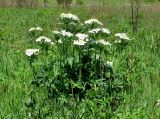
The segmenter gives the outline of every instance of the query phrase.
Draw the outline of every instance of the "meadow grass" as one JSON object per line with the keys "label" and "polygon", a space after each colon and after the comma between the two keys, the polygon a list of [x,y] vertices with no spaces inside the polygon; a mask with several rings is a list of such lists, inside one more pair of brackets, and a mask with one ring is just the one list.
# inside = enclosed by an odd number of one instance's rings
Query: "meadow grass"
{"label": "meadow grass", "polygon": [[[132,31],[131,25],[129,8],[127,7],[123,8],[118,5],[116,6],[108,6],[100,13],[99,9],[95,9],[91,7],[86,8],[82,6],[77,8],[65,9],[54,7],[56,8],[40,9],[20,9],[10,8],[6,9],[0,8],[0,118],[3,119],[13,118],[14,119],[23,119],[26,114],[26,107],[24,106],[27,99],[27,97],[31,90],[31,86],[30,83],[32,79],[32,72],[28,65],[28,61],[25,55],[25,49],[31,47],[29,43],[30,37],[26,34],[28,34],[28,29],[35,26],[40,26],[45,29],[44,32],[46,36],[51,37],[50,31],[54,29],[55,31],[59,27],[57,24],[59,20],[59,15],[63,12],[71,12],[77,15],[80,19],[85,20],[91,18],[97,18],[104,23],[105,27],[109,28],[113,33],[120,32],[127,32],[133,40],[132,44],[115,59],[114,64],[114,70],[121,73],[121,75],[125,75],[131,84],[131,89],[129,94],[124,92],[125,99],[124,103],[119,106],[114,113],[111,114],[113,119],[156,119],[160,118],[160,108],[154,108],[154,104],[156,100],[160,99],[160,28],[159,29],[160,21],[160,16],[157,10],[154,11],[151,7],[145,9],[145,7],[142,9],[137,33],[133,34]],[[88,101],[82,102],[77,102],[72,99],[69,105],[64,105],[60,103],[54,103],[51,111],[53,112],[48,119],[53,118],[71,118],[75,119],[80,117],[88,119],[89,118],[93,119],[93,118],[97,119],[103,117],[104,111],[95,106],[93,102]],[[41,98],[45,97],[45,92],[39,90],[39,96],[37,93],[37,98]],[[128,58],[130,63],[128,67],[126,63]],[[89,107],[93,107],[91,112]]]}

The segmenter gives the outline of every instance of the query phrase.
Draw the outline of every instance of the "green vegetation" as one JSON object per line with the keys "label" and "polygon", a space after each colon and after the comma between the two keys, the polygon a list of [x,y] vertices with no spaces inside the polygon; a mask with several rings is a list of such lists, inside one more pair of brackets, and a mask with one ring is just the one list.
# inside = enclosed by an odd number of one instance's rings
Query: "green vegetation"
{"label": "green vegetation", "polygon": [[[35,116],[31,118],[54,119],[58,118],[63,119],[77,119],[81,118],[88,119],[106,118],[119,119],[160,119],[160,107],[155,107],[154,104],[160,97],[160,38],[159,29],[160,23],[159,4],[154,4],[144,5],[141,7],[140,18],[138,22],[138,32],[133,34],[132,32],[130,10],[129,6],[121,4],[110,4],[101,9],[98,7],[88,6],[87,8],[84,6],[79,6],[75,8],[65,9],[56,7],[52,8],[23,9],[7,8],[0,8],[0,119],[18,119],[29,118],[30,114]],[[114,34],[120,32],[126,32],[132,41],[123,51],[114,51],[111,60],[113,60],[113,71],[117,73],[118,76],[125,80],[121,85],[117,85],[117,82],[112,84],[112,85],[126,88],[121,92],[117,91],[118,87],[114,87],[113,93],[109,96],[103,92],[103,87],[96,85],[97,91],[89,93],[92,98],[87,97],[80,99],[78,97],[74,97],[69,93],[65,95],[61,95],[58,97],[45,100],[49,93],[44,86],[42,82],[42,87],[36,87],[32,82],[34,81],[33,72],[29,64],[29,60],[25,54],[26,49],[31,48],[42,48],[32,42],[37,38],[30,35],[28,30],[33,27],[39,26],[44,29],[42,35],[54,40],[55,40],[51,31],[60,29],[62,27],[58,24],[60,21],[59,17],[61,13],[67,13],[70,12],[78,16],[81,21],[83,22],[88,19],[93,18],[99,19],[104,25],[107,28],[111,31],[111,39],[114,40]],[[45,56],[41,54],[34,65],[36,70],[40,70],[40,66],[50,63],[53,54]],[[27,104],[35,104],[33,98],[35,98],[36,103],[36,107],[30,108]],[[121,101],[112,100],[117,97]],[[100,95],[100,98],[95,97]],[[57,53],[58,49],[54,52]],[[105,55],[103,55],[104,59]]]}

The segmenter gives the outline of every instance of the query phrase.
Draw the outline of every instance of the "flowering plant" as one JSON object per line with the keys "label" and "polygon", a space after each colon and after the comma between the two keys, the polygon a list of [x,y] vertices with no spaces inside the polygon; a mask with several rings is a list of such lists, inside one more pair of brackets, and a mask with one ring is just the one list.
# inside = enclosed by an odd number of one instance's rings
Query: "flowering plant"
{"label": "flowering plant", "polygon": [[[52,38],[50,39],[44,36],[38,37],[35,41],[41,46],[42,50],[48,52],[49,48],[53,51],[48,53],[44,56],[49,58],[48,64],[41,65],[39,72],[36,72],[36,76],[31,84],[35,84],[37,86],[42,86],[46,91],[49,98],[55,98],[65,94],[69,98],[71,94],[73,97],[77,96],[81,99],[86,98],[84,97],[92,98],[93,95],[90,95],[95,91],[99,90],[106,94],[110,95],[113,92],[112,88],[119,88],[115,90],[123,90],[122,86],[116,86],[112,85],[112,82],[117,81],[117,77],[114,69],[115,47],[118,42],[120,46],[122,41],[130,41],[129,37],[124,33],[118,33],[114,35],[116,36],[111,37],[112,34],[109,29],[104,28],[102,23],[96,19],[92,19],[88,20],[83,23],[81,23],[80,19],[76,15],[70,14],[72,13],[66,14],[62,13],[60,16],[61,26],[60,30],[52,31]],[[27,56],[30,57],[34,56],[40,50],[27,50],[26,53]],[[93,96],[100,98],[105,95],[98,94]],[[124,84],[122,83],[118,83],[117,85]],[[118,77],[119,81],[122,78]],[[49,47],[53,45],[55,47]]]}

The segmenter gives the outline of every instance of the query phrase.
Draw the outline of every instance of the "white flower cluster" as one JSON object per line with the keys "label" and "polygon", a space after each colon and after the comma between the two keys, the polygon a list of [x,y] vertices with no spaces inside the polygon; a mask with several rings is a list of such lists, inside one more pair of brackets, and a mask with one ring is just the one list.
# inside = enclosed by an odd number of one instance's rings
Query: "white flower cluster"
{"label": "white flower cluster", "polygon": [[74,40],[73,45],[75,45],[82,46],[86,44],[87,42],[83,40]]}
{"label": "white flower cluster", "polygon": [[61,39],[60,40],[59,38],[58,43],[62,44],[63,43]]}
{"label": "white flower cluster", "polygon": [[110,33],[109,29],[103,28],[101,30],[103,33],[110,34]]}
{"label": "white flower cluster", "polygon": [[107,65],[111,66],[112,67],[113,66],[113,62],[107,61],[107,63],[106,61]]}
{"label": "white flower cluster", "polygon": [[34,28],[30,28],[29,31],[29,32],[36,31],[42,31],[44,30],[40,27],[32,27]]}
{"label": "white flower cluster", "polygon": [[80,33],[77,33],[76,36],[79,40],[87,40],[88,39],[88,35]]}
{"label": "white flower cluster", "polygon": [[127,41],[132,40],[125,34],[127,33],[118,33],[114,35],[120,39],[115,40],[115,43],[121,43],[123,39],[124,40],[129,40]]}
{"label": "white flower cluster", "polygon": [[37,37],[36,42],[41,43],[47,43],[53,45],[55,44],[51,41],[52,40],[44,36],[42,36],[38,38]]}
{"label": "white flower cluster", "polygon": [[74,35],[70,32],[68,32],[64,30],[60,30],[62,31],[53,31],[54,34],[58,35],[62,35],[64,37],[72,37]]}
{"label": "white flower cluster", "polygon": [[73,35],[73,34],[64,30],[61,30],[61,35],[65,37],[72,37]]}
{"label": "white flower cluster", "polygon": [[73,45],[77,45],[82,46],[86,44],[87,42],[85,41],[88,41],[88,35],[82,33],[78,33],[75,35],[78,39],[79,40],[74,40]]}
{"label": "white flower cluster", "polygon": [[36,55],[38,55],[39,51],[39,49],[27,49],[25,52],[25,54],[29,57]]}
{"label": "white flower cluster", "polygon": [[63,19],[61,20],[65,19],[77,21],[79,21],[79,19],[76,15],[69,13],[67,14],[63,13],[60,15],[60,19]]}
{"label": "white flower cluster", "polygon": [[101,44],[106,46],[110,46],[111,44],[108,42],[102,39],[95,42],[98,44]]}
{"label": "white flower cluster", "polygon": [[99,20],[95,19],[90,19],[86,21],[85,20],[84,24],[89,25],[95,24],[102,25],[103,25]]}
{"label": "white flower cluster", "polygon": [[127,37],[126,33],[119,33],[115,34],[115,36],[121,38],[119,39],[130,40],[128,36]]}
{"label": "white flower cluster", "polygon": [[91,34],[97,34],[101,32],[106,34],[110,34],[110,31],[108,29],[104,28],[95,28],[97,29],[93,29],[88,32]]}

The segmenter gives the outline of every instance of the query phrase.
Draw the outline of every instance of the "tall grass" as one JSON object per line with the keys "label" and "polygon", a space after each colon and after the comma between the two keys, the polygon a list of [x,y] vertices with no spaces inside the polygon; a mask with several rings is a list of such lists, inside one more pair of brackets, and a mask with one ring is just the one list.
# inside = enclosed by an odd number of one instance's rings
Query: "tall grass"
{"label": "tall grass", "polygon": [[[117,58],[114,62],[115,62],[114,70],[121,73],[121,75],[125,75],[131,84],[131,89],[129,94],[124,93],[125,98],[125,102],[119,106],[117,110],[112,114],[114,119],[129,119],[127,118],[136,119],[158,119],[160,116],[160,112],[159,108],[155,108],[154,105],[155,101],[159,99],[160,91],[159,93],[160,85],[160,68],[160,50],[159,41],[160,37],[159,32],[159,26],[160,24],[158,12],[153,10],[148,15],[148,10],[142,11],[140,19],[139,30],[137,34],[132,34],[131,32],[132,30],[130,26],[130,13],[117,8],[105,9],[106,11],[99,13],[98,11],[94,12],[90,11],[91,8],[76,8],[68,10],[66,9],[52,8],[54,9],[37,9],[33,10],[23,9],[0,9],[0,78],[0,118],[5,118],[22,119],[26,114],[26,109],[25,104],[28,98],[28,94],[31,92],[30,83],[32,79],[32,73],[28,65],[28,62],[24,53],[25,49],[30,46],[28,43],[31,38],[27,35],[28,29],[34,26],[40,26],[45,29],[44,34],[50,37],[50,30],[56,29],[60,26],[57,25],[59,15],[62,12],[71,12],[76,14],[83,20],[93,17],[99,18],[104,24],[114,32],[116,31],[118,32],[122,31],[124,32],[128,32],[133,39],[133,43],[124,51]],[[76,102],[75,100],[71,100],[69,105],[66,105],[59,102],[54,104],[52,108],[52,115],[49,115],[52,119],[57,118],[77,118],[81,117],[86,118],[95,118],[106,117],[103,115],[110,112],[109,110],[105,111],[92,102],[88,100],[84,102]],[[42,99],[46,93],[40,90],[38,92],[37,98]],[[43,110],[49,112],[51,110]],[[130,64],[126,64],[127,61]],[[47,105],[48,107],[51,105]]]}

